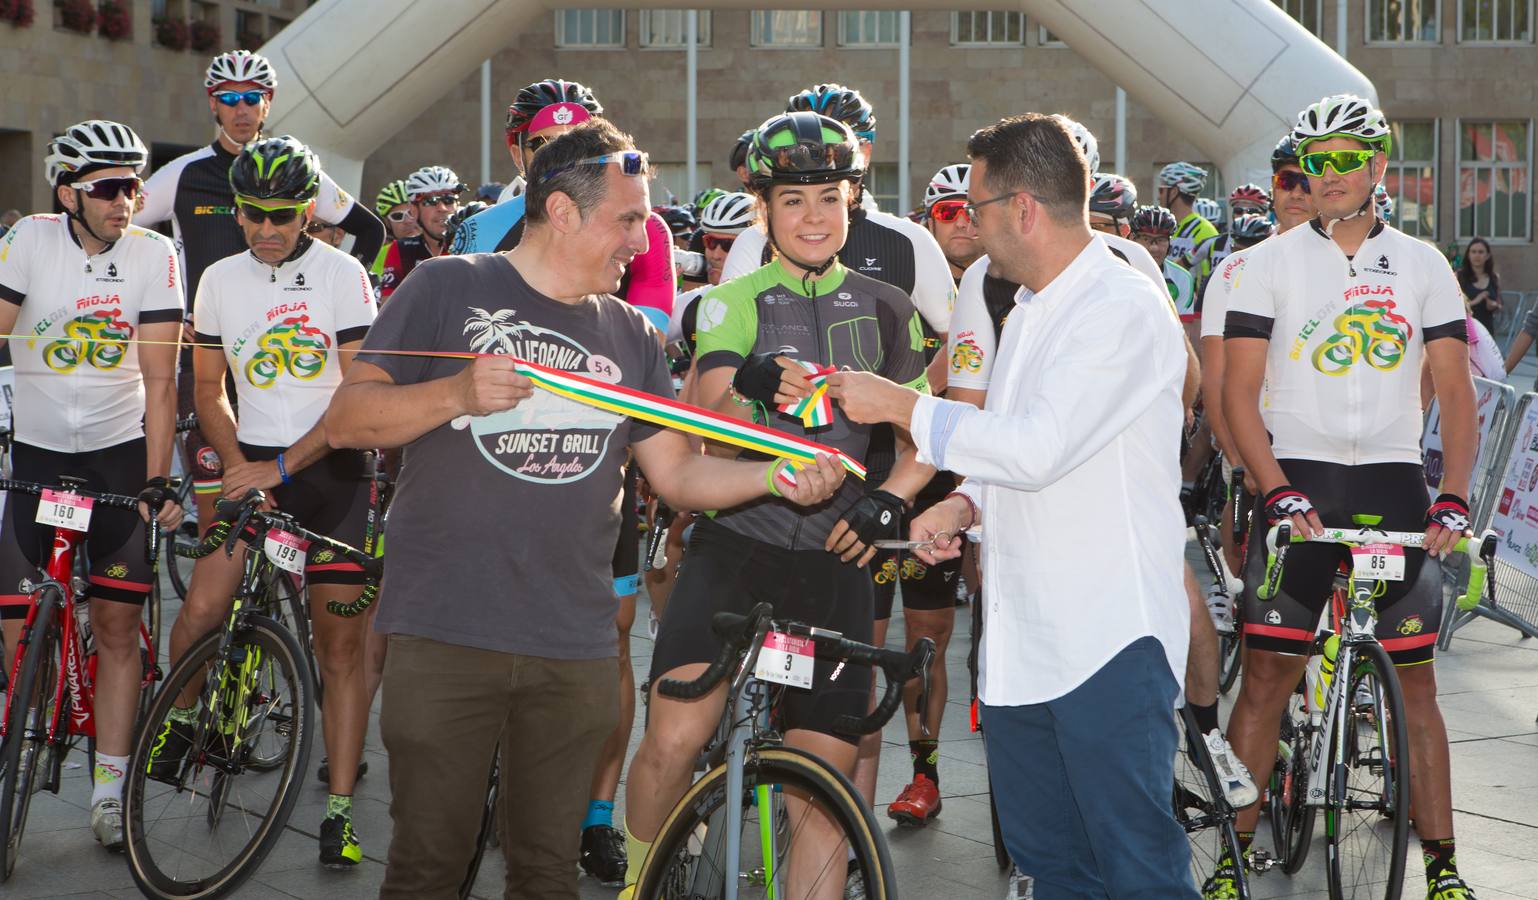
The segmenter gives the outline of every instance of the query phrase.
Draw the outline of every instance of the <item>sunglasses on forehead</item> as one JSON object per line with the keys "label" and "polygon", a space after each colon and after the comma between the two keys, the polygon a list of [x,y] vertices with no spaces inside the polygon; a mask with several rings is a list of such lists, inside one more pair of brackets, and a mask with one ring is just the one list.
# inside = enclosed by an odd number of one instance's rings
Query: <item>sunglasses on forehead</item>
{"label": "sunglasses on forehead", "polygon": [[92,199],[111,202],[121,194],[125,194],[131,201],[136,198],[143,183],[136,175],[126,177],[106,177],[87,181],[75,182],[73,186]]}
{"label": "sunglasses on forehead", "polygon": [[277,226],[287,225],[295,221],[303,210],[309,205],[309,201],[292,204],[277,204],[270,206],[259,205],[254,201],[244,198],[236,197],[236,207],[242,217],[254,224],[261,224],[268,221]]}
{"label": "sunglasses on forehead", "polygon": [[934,220],[944,223],[950,223],[956,221],[959,217],[966,216],[970,222],[970,217],[967,212],[967,201],[959,199],[939,200],[930,207],[930,215]]}
{"label": "sunglasses on forehead", "polygon": [[1281,171],[1273,174],[1273,183],[1274,191],[1285,191],[1300,190],[1308,194],[1310,190],[1307,176],[1303,172],[1289,171]]}
{"label": "sunglasses on forehead", "polygon": [[541,182],[548,181],[560,174],[580,166],[589,165],[604,165],[611,163],[619,163],[622,174],[632,177],[640,176],[647,171],[648,155],[642,151],[627,150],[584,159],[554,169],[542,175]]}
{"label": "sunglasses on forehead", "polygon": [[267,96],[266,92],[261,90],[250,90],[242,92],[228,90],[215,92],[211,95],[220,103],[228,107],[238,107],[242,102],[250,106],[259,106]]}

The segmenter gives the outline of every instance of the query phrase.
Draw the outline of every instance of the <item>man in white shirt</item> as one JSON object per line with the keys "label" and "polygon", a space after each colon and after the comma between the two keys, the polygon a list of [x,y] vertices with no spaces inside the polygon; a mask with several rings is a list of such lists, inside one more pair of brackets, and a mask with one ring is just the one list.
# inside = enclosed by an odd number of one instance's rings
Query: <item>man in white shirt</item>
{"label": "man in white shirt", "polygon": [[1189,847],[1167,804],[1177,740],[1173,711],[1186,665],[1189,613],[1182,582],[1183,536],[1176,461],[1185,357],[1180,326],[1160,290],[1091,237],[1086,213],[1088,170],[1061,121],[1029,113],[973,134],[969,214],[1002,275],[1025,286],[1002,334],[998,378],[983,409],[910,391],[861,372],[830,377],[831,393],[856,422],[887,421],[911,429],[921,461],[967,476],[961,488],[914,520],[910,536],[933,547],[918,554],[929,563],[958,555],[961,533],[976,523],[1000,539],[983,541],[987,627],[982,642],[979,688],[989,761],[1006,846],[1043,895],[1196,898],[1188,869]]}

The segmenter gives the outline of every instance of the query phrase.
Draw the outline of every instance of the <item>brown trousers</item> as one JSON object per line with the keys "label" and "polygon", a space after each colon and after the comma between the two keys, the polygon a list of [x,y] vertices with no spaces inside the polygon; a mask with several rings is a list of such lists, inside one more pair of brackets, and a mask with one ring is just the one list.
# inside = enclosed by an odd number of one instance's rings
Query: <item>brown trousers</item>
{"label": "brown trousers", "polygon": [[392,634],[382,684],[381,733],[389,755],[393,833],[381,898],[454,900],[474,853],[494,753],[502,746],[498,818],[507,872],[504,895],[507,900],[576,900],[580,832],[595,761],[619,714],[616,659],[568,661],[474,649],[410,635]]}

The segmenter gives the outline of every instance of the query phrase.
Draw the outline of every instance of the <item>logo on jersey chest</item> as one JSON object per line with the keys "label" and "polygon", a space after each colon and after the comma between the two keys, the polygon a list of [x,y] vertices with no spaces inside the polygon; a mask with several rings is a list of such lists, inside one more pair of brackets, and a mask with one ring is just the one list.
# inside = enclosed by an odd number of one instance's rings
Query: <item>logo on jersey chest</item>
{"label": "logo on jersey chest", "polygon": [[308,292],[312,289],[307,287],[304,272],[299,272],[295,274],[292,284],[283,288],[283,292]]}
{"label": "logo on jersey chest", "polygon": [[1370,265],[1364,265],[1362,271],[1378,274],[1393,275],[1398,274],[1390,269],[1390,260],[1386,255],[1381,255]]}
{"label": "logo on jersey chest", "polygon": [[242,369],[248,382],[257,388],[268,389],[284,374],[300,381],[308,381],[316,378],[324,371],[332,339],[325,331],[310,324],[310,316],[301,314],[285,318],[256,338],[256,351]]}
{"label": "logo on jersey chest", "polygon": [[121,283],[125,280],[118,276],[118,270],[115,263],[109,263],[103,275],[95,276],[94,280],[100,283]]}
{"label": "logo on jersey chest", "polygon": [[[127,358],[129,343],[135,333],[134,327],[123,319],[121,309],[116,306],[118,299],[115,294],[109,301],[98,298],[86,298],[77,302],[78,308],[85,308],[93,301],[112,303],[112,308],[95,310],[65,322],[63,326],[64,337],[51,342],[43,349],[43,362],[50,369],[61,374],[72,372],[83,362],[96,369],[109,370],[117,368]],[[38,329],[46,329],[48,322],[39,323]],[[28,341],[29,346],[35,345],[35,341]]]}
{"label": "logo on jersey chest", "polygon": [[880,272],[884,270],[884,266],[881,262],[879,258],[870,258],[863,258],[863,265],[856,265],[856,270],[862,273]]}

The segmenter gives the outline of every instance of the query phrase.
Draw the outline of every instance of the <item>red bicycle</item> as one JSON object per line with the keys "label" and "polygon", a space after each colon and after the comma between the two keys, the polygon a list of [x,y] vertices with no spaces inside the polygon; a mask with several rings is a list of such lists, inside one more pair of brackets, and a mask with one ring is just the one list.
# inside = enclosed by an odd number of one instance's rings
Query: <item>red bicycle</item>
{"label": "red bicycle", "polygon": [[[19,589],[33,597],[15,653],[6,708],[0,723],[0,882],[10,877],[15,865],[32,795],[42,789],[57,794],[65,757],[84,740],[90,764],[94,770],[94,691],[96,664],[85,600],[86,581],[75,573],[76,557],[86,540],[92,510],[98,505],[137,512],[140,501],[158,505],[152,489],[137,497],[86,491],[84,479],[61,476],[57,486],[0,479],[0,490],[39,496],[38,522],[55,528],[52,549],[39,580],[23,579]],[[152,628],[140,621],[140,634],[145,667],[140,696],[140,711],[146,707],[158,676],[158,603],[151,601]],[[146,529],[146,558],[153,568],[158,558],[162,532],[153,520]]]}

